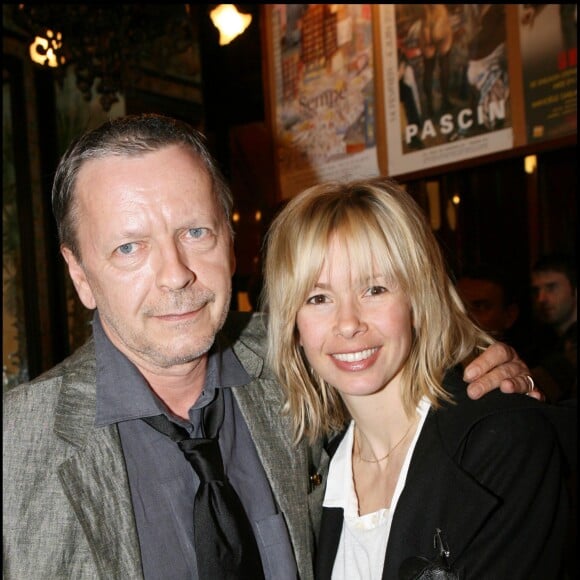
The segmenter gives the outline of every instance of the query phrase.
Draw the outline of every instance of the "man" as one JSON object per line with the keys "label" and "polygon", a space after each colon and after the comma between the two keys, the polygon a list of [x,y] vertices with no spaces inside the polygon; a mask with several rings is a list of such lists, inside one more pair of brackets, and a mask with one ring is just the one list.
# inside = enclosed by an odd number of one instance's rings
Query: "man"
{"label": "man", "polygon": [[[7,393],[4,408],[4,574],[7,579],[62,578],[174,579],[255,578],[312,578],[314,531],[318,529],[328,457],[322,455],[320,446],[292,445],[290,422],[282,411],[283,395],[264,362],[264,319],[258,314],[246,319],[228,313],[234,267],[233,237],[230,227],[231,195],[198,133],[186,125],[155,114],[116,119],[85,135],[71,145],[58,166],[53,189],[53,208],[58,226],[62,253],[79,297],[87,308],[95,310],[92,340],[46,374]],[[216,542],[206,542],[214,527],[196,528],[193,519],[212,511],[211,506],[196,507],[207,473],[191,468],[184,446],[217,441],[226,476],[219,486],[234,488],[252,528],[244,538],[259,549],[258,571],[231,570],[227,555],[208,573],[198,569]],[[465,370],[475,399],[501,382],[506,391],[528,391],[527,368],[508,346],[491,347]],[[177,444],[148,421],[159,417],[187,429],[187,441]],[[216,416],[218,407],[223,415],[217,435],[208,435],[204,416]]]}
{"label": "man", "polygon": [[571,256],[559,253],[554,253],[540,258],[533,266],[531,276],[532,297],[535,317],[539,325],[536,334],[535,352],[531,361],[534,379],[540,381],[548,399],[554,401],[576,396],[577,382],[577,278],[575,261]]}
{"label": "man", "polygon": [[[548,401],[570,403],[577,400],[577,282],[576,261],[572,255],[561,253],[552,253],[540,257],[532,267],[531,276],[531,288],[535,319],[538,323],[533,341],[534,350],[530,359],[534,380],[541,385]],[[565,548],[566,567],[570,578],[578,576],[577,552],[577,470],[573,469],[567,480],[571,501],[568,536]]]}
{"label": "man", "polygon": [[499,268],[484,264],[474,267],[466,268],[460,275],[456,283],[457,290],[469,314],[476,323],[498,340],[502,340],[513,346],[511,333],[520,313],[520,309],[514,286],[507,273]]}

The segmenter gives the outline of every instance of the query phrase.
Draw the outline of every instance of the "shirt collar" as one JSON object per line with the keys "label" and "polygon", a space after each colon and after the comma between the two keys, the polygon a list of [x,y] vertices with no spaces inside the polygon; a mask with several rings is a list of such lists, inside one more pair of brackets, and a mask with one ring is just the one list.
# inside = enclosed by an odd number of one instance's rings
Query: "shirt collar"
{"label": "shirt collar", "polygon": [[[134,364],[112,344],[103,329],[98,313],[95,312],[92,325],[95,348],[96,364],[96,414],[95,423],[98,427],[133,419],[161,414],[166,411],[162,402],[149,387],[143,376]],[[249,383],[251,379],[224,337],[219,333],[208,354],[207,372],[203,392],[194,407],[203,407],[213,399],[216,388],[240,387]]]}
{"label": "shirt collar", "polygon": [[[352,453],[354,442],[354,430],[355,424],[352,420],[331,461],[327,478],[327,485],[323,502],[324,507],[343,508],[345,518],[358,518],[358,502],[353,482]],[[410,447],[414,448],[430,408],[429,400],[424,396],[419,402],[417,409],[420,417],[418,426]],[[404,470],[408,469],[409,458],[407,457]]]}

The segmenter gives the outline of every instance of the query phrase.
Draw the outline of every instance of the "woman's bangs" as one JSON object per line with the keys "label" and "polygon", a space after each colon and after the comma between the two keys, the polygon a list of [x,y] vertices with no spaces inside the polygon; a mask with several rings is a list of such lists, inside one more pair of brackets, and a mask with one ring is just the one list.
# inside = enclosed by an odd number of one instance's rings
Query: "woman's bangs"
{"label": "woman's bangs", "polygon": [[336,233],[340,243],[347,251],[349,262],[349,267],[353,269],[353,274],[356,279],[370,282],[378,276],[382,276],[392,283],[396,283],[397,277],[390,256],[390,252],[383,232],[376,220],[360,215],[356,212],[338,227]]}

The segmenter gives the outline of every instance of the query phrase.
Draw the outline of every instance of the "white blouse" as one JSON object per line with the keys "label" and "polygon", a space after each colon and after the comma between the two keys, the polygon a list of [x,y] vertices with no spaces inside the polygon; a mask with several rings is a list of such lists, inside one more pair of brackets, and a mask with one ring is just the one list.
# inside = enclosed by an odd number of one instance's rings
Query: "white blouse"
{"label": "white blouse", "polygon": [[386,550],[393,516],[397,502],[404,487],[413,451],[425,421],[430,405],[427,399],[422,399],[417,408],[420,417],[419,424],[407,452],[395,489],[390,508],[385,508],[362,516],[358,516],[358,502],[354,485],[352,465],[352,453],[354,438],[354,421],[352,421],[330,464],[325,495],[323,503],[324,507],[342,508],[344,512],[343,527],[332,573],[332,580],[381,580]]}

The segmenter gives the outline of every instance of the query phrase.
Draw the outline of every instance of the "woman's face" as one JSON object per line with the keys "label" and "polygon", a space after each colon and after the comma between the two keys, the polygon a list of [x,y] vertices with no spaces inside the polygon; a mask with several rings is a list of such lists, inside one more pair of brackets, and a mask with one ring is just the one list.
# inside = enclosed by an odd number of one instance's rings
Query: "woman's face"
{"label": "woman's face", "polygon": [[349,254],[337,239],[333,237],[320,275],[297,314],[297,326],[301,346],[312,368],[328,383],[338,390],[343,398],[371,395],[396,382],[410,353],[413,333],[410,301],[395,284],[380,274],[374,276],[371,282],[358,276],[350,261]]}

